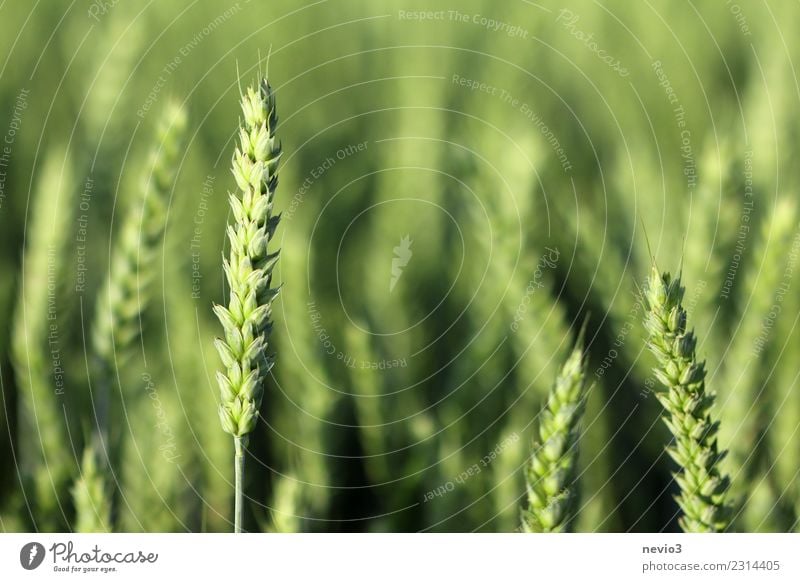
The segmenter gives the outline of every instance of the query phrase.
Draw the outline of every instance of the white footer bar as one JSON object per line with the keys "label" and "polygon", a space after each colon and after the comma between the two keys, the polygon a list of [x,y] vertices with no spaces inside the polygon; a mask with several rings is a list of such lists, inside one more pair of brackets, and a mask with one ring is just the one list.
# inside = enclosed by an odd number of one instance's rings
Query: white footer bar
{"label": "white footer bar", "polygon": [[126,581],[186,580],[180,576],[192,575],[191,580],[287,580],[421,582],[438,578],[460,581],[493,580],[500,582],[519,580],[573,581],[578,580],[716,580],[759,581],[800,580],[800,534],[735,534],[713,535],[654,534],[588,534],[566,535],[505,534],[246,534],[235,536],[231,534],[1,534],[0,545],[0,580],[103,580]]}

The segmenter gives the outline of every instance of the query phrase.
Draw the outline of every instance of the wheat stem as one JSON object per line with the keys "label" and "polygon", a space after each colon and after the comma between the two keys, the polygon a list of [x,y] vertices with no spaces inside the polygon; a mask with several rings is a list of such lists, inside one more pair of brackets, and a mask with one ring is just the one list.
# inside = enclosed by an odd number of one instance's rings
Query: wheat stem
{"label": "wheat stem", "polygon": [[730,523],[730,507],[726,501],[729,478],[720,474],[718,464],[726,453],[718,451],[716,438],[719,423],[712,420],[710,410],[716,397],[705,388],[705,362],[697,360],[695,353],[696,339],[693,332],[687,330],[687,315],[682,303],[684,292],[680,277],[674,278],[668,273],[660,274],[654,265],[644,295],[646,308],[645,327],[649,335],[648,346],[655,355],[659,365],[654,371],[658,380],[666,387],[668,391],[655,394],[667,413],[664,420],[676,441],[667,448],[667,452],[682,469],[674,475],[681,491],[676,500],[684,513],[679,522],[685,532],[716,532],[726,530]]}
{"label": "wheat stem", "polygon": [[235,451],[235,504],[234,515],[235,533],[241,533],[242,529],[243,497],[244,464],[245,460],[244,454],[245,448],[243,437],[234,437]]}

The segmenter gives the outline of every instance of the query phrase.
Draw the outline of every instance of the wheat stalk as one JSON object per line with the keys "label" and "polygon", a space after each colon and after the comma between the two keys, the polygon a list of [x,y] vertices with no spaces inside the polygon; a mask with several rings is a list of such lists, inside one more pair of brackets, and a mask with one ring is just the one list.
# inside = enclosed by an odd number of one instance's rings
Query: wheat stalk
{"label": "wheat stalk", "polygon": [[763,421],[765,399],[762,367],[767,350],[775,339],[776,331],[768,327],[770,314],[784,299],[776,294],[783,284],[790,284],[791,280],[784,280],[787,258],[798,223],[797,206],[793,199],[786,197],[779,199],[761,225],[754,246],[751,262],[746,265],[736,326],[730,339],[722,373],[723,380],[720,385],[727,389],[724,407],[721,412],[726,423],[722,429],[720,439],[731,444],[731,462],[740,472],[734,475],[732,486],[737,496],[746,494],[746,481],[751,477],[761,451],[757,451],[760,438],[760,421]]}
{"label": "wheat stalk", "polygon": [[134,344],[140,333],[140,317],[149,300],[150,284],[156,271],[152,266],[166,225],[167,202],[171,186],[176,176],[178,157],[181,151],[186,127],[186,114],[176,103],[170,103],[159,121],[156,144],[151,155],[149,179],[136,199],[135,205],[128,210],[123,218],[120,234],[113,247],[109,268],[96,309],[92,330],[92,345],[97,391],[95,406],[97,422],[90,444],[94,458],[108,461],[115,456],[117,445],[110,440],[110,401],[115,374],[130,358],[134,352]]}
{"label": "wheat stalk", "polygon": [[[291,474],[283,479],[294,482],[276,486],[274,494],[276,505],[288,489],[294,493],[295,514],[314,516],[325,515],[329,512],[334,472],[330,463],[330,420],[342,398],[340,393],[333,388],[335,384],[326,367],[326,360],[319,357],[319,344],[312,325],[298,325],[292,329],[291,339],[292,349],[285,351],[281,366],[280,383],[293,387],[289,406],[276,414],[276,430],[292,432],[293,438],[284,454],[293,458]],[[283,252],[281,258],[281,271],[285,279],[301,283],[307,276],[304,247],[308,234],[295,218],[294,227],[283,232],[283,246],[287,249],[301,249],[297,252]],[[298,293],[282,296],[282,314],[286,321],[309,321],[309,297]],[[298,527],[305,525],[296,520]],[[306,525],[315,525],[311,520]]]}
{"label": "wheat stalk", "polygon": [[26,230],[26,248],[23,258],[21,285],[14,318],[11,350],[19,388],[19,409],[20,433],[27,437],[20,439],[22,471],[25,478],[32,485],[37,529],[58,530],[65,528],[65,501],[63,495],[73,469],[73,460],[69,445],[63,400],[64,371],[61,361],[65,346],[59,345],[58,318],[60,281],[65,261],[62,254],[68,242],[68,234],[75,207],[70,197],[74,190],[74,178],[71,159],[65,149],[57,148],[48,154],[39,178],[31,213],[31,220]]}
{"label": "wheat stalk", "polygon": [[150,284],[156,271],[152,265],[166,225],[167,201],[171,187],[176,175],[178,158],[181,151],[186,125],[186,114],[176,103],[170,103],[159,122],[156,146],[151,156],[149,179],[133,207],[124,216],[119,236],[113,248],[109,268],[95,314],[92,337],[95,360],[100,370],[99,378],[107,387],[112,381],[113,371],[125,363],[132,354],[131,349],[140,332],[140,316],[149,301]]}
{"label": "wheat stalk", "polygon": [[[793,198],[780,197],[764,218],[755,241],[751,260],[745,266],[736,331],[730,342],[726,365],[723,369],[724,386],[729,390],[721,413],[724,423],[720,432],[720,440],[730,443],[730,458],[726,460],[733,475],[730,493],[738,502],[734,519],[734,525],[747,531],[763,529],[766,520],[778,514],[784,501],[770,497],[769,487],[754,488],[752,484],[757,481],[764,485],[775,477],[766,471],[773,463],[768,445],[778,425],[773,422],[771,406],[776,398],[774,384],[777,372],[771,359],[774,348],[785,349],[786,336],[781,334],[780,324],[783,319],[793,320],[797,312],[790,309],[786,302],[796,294],[796,257],[791,256],[792,245],[798,233],[798,207]],[[765,510],[761,510],[754,497],[761,493]]]}
{"label": "wheat stalk", "polygon": [[214,310],[224,329],[225,339],[217,339],[215,344],[227,372],[217,374],[221,397],[219,412],[223,430],[234,437],[235,453],[235,487],[234,530],[241,533],[244,460],[248,434],[254,429],[263,394],[263,381],[273,364],[273,358],[266,354],[271,327],[271,305],[280,288],[271,287],[273,269],[279,252],[269,253],[267,248],[279,221],[279,215],[273,215],[274,194],[278,181],[277,169],[282,148],[275,135],[278,120],[274,92],[265,77],[257,88],[249,87],[241,99],[243,123],[239,133],[239,145],[232,159],[232,171],[242,198],[232,194],[229,198],[235,224],[228,226],[227,232],[231,247],[229,258],[224,261],[224,269],[230,290],[229,306],[215,305]]}
{"label": "wheat stalk", "polygon": [[666,449],[682,470],[674,475],[681,491],[676,499],[683,512],[680,523],[685,532],[723,532],[730,524],[731,507],[725,502],[730,479],[720,474],[718,464],[726,453],[718,451],[716,436],[719,423],[712,421],[710,410],[716,397],[705,389],[705,363],[697,360],[695,353],[696,339],[692,331],[687,331],[687,316],[682,304],[684,292],[680,277],[674,278],[668,273],[660,274],[654,265],[643,296],[646,308],[645,328],[648,333],[648,346],[655,355],[659,365],[654,371],[658,380],[667,388],[667,392],[655,393],[667,413],[664,420],[676,441]]}
{"label": "wheat stalk", "polygon": [[526,468],[526,479],[528,507],[522,512],[522,525],[525,532],[552,533],[567,531],[574,517],[575,483],[578,431],[578,426],[585,407],[585,380],[587,368],[587,359],[582,349],[584,331],[581,332],[572,351],[564,363],[550,391],[546,405],[539,418],[539,440]]}
{"label": "wheat stalk", "polygon": [[80,474],[74,483],[71,491],[76,513],[74,530],[79,533],[97,533],[110,532],[111,516],[111,502],[109,497],[105,478],[99,468],[100,464],[93,446],[87,446],[84,450]]}
{"label": "wheat stalk", "polygon": [[267,529],[272,532],[279,533],[297,533],[302,531],[302,519],[299,514],[303,496],[302,485],[293,473],[277,476],[273,486],[272,506],[270,510],[271,522]]}
{"label": "wheat stalk", "polygon": [[[210,312],[198,311],[196,302],[187,300],[193,293],[192,282],[183,268],[164,273],[166,326],[169,330],[172,359],[171,373],[174,379],[177,399],[176,433],[181,439],[178,444],[185,445],[180,452],[180,472],[185,474],[195,493],[187,497],[185,488],[171,474],[164,477],[172,480],[170,491],[177,491],[187,500],[186,509],[188,515],[180,518],[182,528],[192,531],[201,531],[201,527],[206,527],[206,531],[224,531],[227,521],[220,511],[206,512],[208,508],[225,506],[229,497],[229,488],[224,479],[219,479],[218,469],[227,462],[229,455],[227,439],[220,439],[217,426],[216,395],[214,390],[197,391],[197,386],[205,386],[208,378],[213,377],[217,364],[217,355],[212,343],[199,338],[198,324],[209,330],[216,322]],[[170,260],[180,264],[186,264],[185,246],[170,245]],[[155,495],[161,494],[160,488],[148,483]],[[165,513],[162,500],[157,510]],[[193,230],[196,226],[193,221],[188,221]],[[138,512],[131,516],[137,518]]]}
{"label": "wheat stalk", "polygon": [[[800,516],[800,482],[797,478],[800,467],[800,449],[797,445],[797,440],[800,433],[800,400],[797,396],[800,391],[800,384],[797,367],[791,364],[800,352],[800,329],[797,325],[797,314],[800,314],[800,293],[795,292],[786,297],[782,313],[795,314],[779,318],[776,335],[782,339],[775,341],[772,351],[775,362],[775,372],[769,387],[772,417],[771,423],[767,432],[767,447],[775,460],[775,464],[770,473],[771,477],[778,484],[777,488],[782,499],[776,500],[773,505],[777,507],[794,506],[787,512],[792,519],[788,527],[784,526],[778,531],[791,531]],[[800,248],[800,233],[794,236],[791,252],[797,261]],[[793,280],[792,289],[799,283]]]}
{"label": "wheat stalk", "polygon": [[101,432],[105,433],[107,426],[107,400],[115,371],[131,357],[134,343],[140,332],[140,315],[148,303],[150,286],[155,270],[152,265],[166,224],[167,198],[176,174],[178,156],[181,150],[186,126],[185,112],[176,104],[172,103],[167,108],[159,123],[156,146],[151,157],[151,174],[136,203],[124,216],[120,234],[113,248],[108,272],[97,307],[92,329],[92,343],[95,364],[98,372],[101,400],[98,413]]}
{"label": "wheat stalk", "polygon": [[728,342],[716,310],[720,297],[720,286],[726,277],[726,270],[739,228],[741,201],[734,199],[741,194],[734,183],[733,168],[744,163],[735,153],[730,140],[722,139],[707,143],[701,154],[699,165],[703,169],[690,208],[691,212],[687,220],[687,239],[684,247],[693,250],[684,257],[682,273],[684,279],[693,283],[694,289],[689,288],[689,295],[694,299],[694,306],[690,309],[695,328],[703,337],[703,351],[712,355],[712,362],[716,361]]}

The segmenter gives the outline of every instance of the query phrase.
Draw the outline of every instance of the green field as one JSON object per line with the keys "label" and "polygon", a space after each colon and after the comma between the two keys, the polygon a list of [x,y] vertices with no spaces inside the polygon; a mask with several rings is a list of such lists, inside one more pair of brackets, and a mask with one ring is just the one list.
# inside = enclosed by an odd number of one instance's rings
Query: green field
{"label": "green field", "polygon": [[578,457],[567,475],[572,529],[579,532],[680,531],[679,465],[666,451],[672,439],[659,398],[669,398],[649,349],[643,295],[653,265],[680,277],[698,360],[705,360],[708,422],[718,421],[719,471],[730,478],[731,531],[786,531],[800,529],[800,216],[799,199],[800,94],[797,2],[572,2],[395,0],[82,2],[5,1],[0,5],[0,531],[231,531],[234,511],[234,442],[220,424],[217,372],[225,369],[213,341],[224,333],[212,307],[230,301],[223,260],[231,251],[226,226],[238,221],[228,197],[241,189],[230,169],[239,137],[241,93],[268,74],[278,108],[281,155],[274,210],[282,215],[268,248],[280,251],[272,283],[282,285],[272,307],[268,354],[275,354],[245,458],[243,529],[284,532],[519,532],[531,485],[527,463],[554,419],[540,412],[585,322],[585,395],[567,449]]}

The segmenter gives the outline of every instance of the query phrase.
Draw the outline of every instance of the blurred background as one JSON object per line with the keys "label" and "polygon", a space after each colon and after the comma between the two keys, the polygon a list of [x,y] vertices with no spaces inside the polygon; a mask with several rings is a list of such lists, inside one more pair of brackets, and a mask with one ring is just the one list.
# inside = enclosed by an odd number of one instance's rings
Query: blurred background
{"label": "blurred background", "polygon": [[[0,531],[70,531],[78,528],[75,482],[101,483],[88,500],[107,507],[114,531],[230,531],[232,516],[233,442],[218,424],[215,337],[222,332],[211,305],[226,299],[221,257],[227,252],[228,192],[236,189],[229,169],[240,117],[238,95],[267,66],[277,96],[283,154],[276,206],[284,214],[275,239],[282,252],[275,277],[284,287],[274,306],[273,351],[277,354],[247,461],[246,529],[267,531],[515,531],[524,499],[524,463],[531,449],[538,412],[581,323],[588,317],[589,399],[580,437],[578,531],[678,531],[673,470],[643,331],[638,293],[654,258],[661,269],[682,270],[688,309],[708,368],[738,505],[737,528],[748,531],[795,530],[799,512],[800,425],[797,164],[791,162],[800,144],[797,2],[589,2],[350,0],[290,1],[26,2],[0,2],[0,387]],[[98,365],[91,346],[121,224],[141,203],[160,119],[171,102],[179,104],[188,116],[185,144],[177,154],[157,251],[131,277],[149,282],[149,303],[132,296],[132,353],[114,360],[110,406],[119,445],[109,471],[83,458],[98,414]]]}

